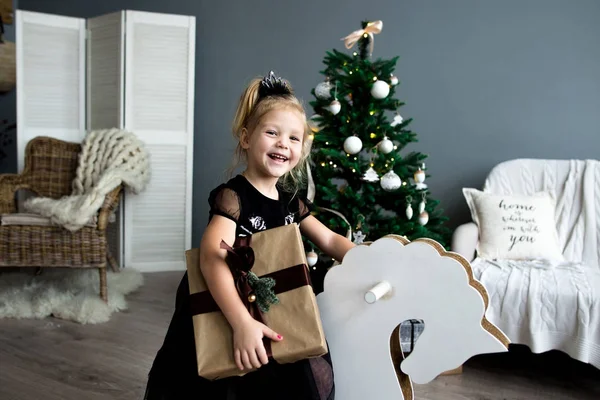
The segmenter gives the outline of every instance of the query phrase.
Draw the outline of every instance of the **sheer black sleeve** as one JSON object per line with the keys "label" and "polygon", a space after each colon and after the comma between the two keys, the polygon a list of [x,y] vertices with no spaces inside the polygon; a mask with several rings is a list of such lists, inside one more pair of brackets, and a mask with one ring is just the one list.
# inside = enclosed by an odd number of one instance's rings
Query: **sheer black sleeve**
{"label": "sheer black sleeve", "polygon": [[224,185],[222,185],[212,191],[209,197],[210,212],[210,216],[219,215],[229,219],[237,223],[240,216],[241,210],[240,198],[234,190]]}
{"label": "sheer black sleeve", "polygon": [[311,201],[304,197],[299,197],[298,202],[299,200],[299,214],[298,223],[299,223],[311,214],[312,211],[314,211],[315,207]]}

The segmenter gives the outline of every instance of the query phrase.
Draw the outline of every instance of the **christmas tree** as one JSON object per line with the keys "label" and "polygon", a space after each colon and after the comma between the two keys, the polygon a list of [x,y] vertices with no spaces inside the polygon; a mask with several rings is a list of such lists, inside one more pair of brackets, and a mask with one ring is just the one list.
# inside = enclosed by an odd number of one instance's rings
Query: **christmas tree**
{"label": "christmas tree", "polygon": [[309,185],[309,198],[314,198],[320,220],[338,233],[345,234],[350,227],[353,231],[352,240],[358,243],[375,240],[387,234],[399,234],[411,240],[422,237],[432,238],[447,248],[450,232],[444,224],[447,219],[438,207],[439,201],[430,198],[428,185],[424,182],[428,176],[425,163],[426,155],[415,151],[405,151],[408,145],[417,141],[417,135],[409,129],[412,119],[401,116],[400,110],[404,103],[394,98],[399,82],[393,74],[398,58],[371,60],[375,35],[381,31],[382,21],[362,22],[362,28],[343,39],[348,50],[358,45],[350,55],[334,49],[327,52],[324,61],[326,68],[321,71],[325,79],[311,92],[315,98],[310,103],[315,113],[308,119],[312,132],[311,174],[314,186]]}

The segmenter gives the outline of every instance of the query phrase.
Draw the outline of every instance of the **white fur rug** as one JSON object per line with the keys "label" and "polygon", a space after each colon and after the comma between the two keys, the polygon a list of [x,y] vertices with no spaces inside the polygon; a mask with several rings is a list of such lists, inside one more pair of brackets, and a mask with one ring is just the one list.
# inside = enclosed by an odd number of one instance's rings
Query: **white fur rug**
{"label": "white fur rug", "polygon": [[108,304],[102,301],[99,295],[99,271],[95,269],[45,268],[40,275],[35,276],[36,268],[22,268],[0,271],[0,318],[15,318],[19,319],[30,318],[40,319],[51,316],[84,324],[95,324],[107,322],[112,313],[127,309],[127,304],[125,296],[140,287],[143,283],[143,276],[139,271],[129,268],[123,269],[116,273],[107,270]]}

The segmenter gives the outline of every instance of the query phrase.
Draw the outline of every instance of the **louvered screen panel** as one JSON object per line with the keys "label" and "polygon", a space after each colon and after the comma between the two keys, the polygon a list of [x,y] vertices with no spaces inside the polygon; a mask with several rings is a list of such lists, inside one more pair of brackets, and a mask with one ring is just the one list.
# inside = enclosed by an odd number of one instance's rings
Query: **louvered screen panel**
{"label": "louvered screen panel", "polygon": [[48,14],[17,10],[16,17],[17,45],[17,124],[18,128],[17,139],[19,172],[23,167],[25,146],[33,138],[41,135],[54,137],[64,140],[78,142],[84,137],[85,119],[85,20]]}
{"label": "louvered screen panel", "polygon": [[193,141],[193,122],[195,35],[195,17],[126,11],[125,90],[125,128],[133,131],[144,141],[151,154],[152,175],[149,188],[139,196],[127,192],[125,200],[125,264],[146,271],[185,269],[184,250],[191,248],[191,204]]}
{"label": "louvered screen panel", "polygon": [[87,65],[88,77],[87,84],[88,129],[92,130],[96,129],[117,128],[122,128],[122,106],[123,102],[122,85],[124,67],[123,63],[124,39],[123,34],[124,29],[123,25],[124,13],[119,12],[94,18],[88,19],[88,40]]}
{"label": "louvered screen panel", "polygon": [[[187,106],[189,51],[189,27],[165,26],[158,27],[152,24],[141,23],[136,25],[133,31],[135,46],[133,54],[136,72],[133,78],[133,87],[135,95],[135,100],[133,104],[134,124],[133,129],[150,130],[185,131],[187,126]],[[156,74],[157,69],[161,69],[161,74]]]}
{"label": "louvered screen panel", "polygon": [[[118,12],[87,19],[87,126],[88,130],[115,128],[123,128],[123,111],[124,49],[124,12]],[[123,266],[123,200],[115,214],[115,220],[108,225],[106,234],[110,252],[120,266]]]}
{"label": "louvered screen panel", "polygon": [[135,262],[144,263],[166,264],[167,269],[174,268],[173,262],[180,264],[184,263],[185,241],[185,223],[187,202],[185,194],[187,178],[186,174],[187,154],[185,146],[161,145],[163,146],[148,146],[154,167],[151,182],[147,190],[139,195],[128,198],[134,211],[132,235],[132,257]]}

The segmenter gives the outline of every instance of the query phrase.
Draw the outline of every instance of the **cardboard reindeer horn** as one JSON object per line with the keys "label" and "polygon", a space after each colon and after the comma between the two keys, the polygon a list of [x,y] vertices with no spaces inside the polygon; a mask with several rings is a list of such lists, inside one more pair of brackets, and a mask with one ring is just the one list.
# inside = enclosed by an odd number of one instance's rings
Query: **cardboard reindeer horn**
{"label": "cardboard reindeer horn", "polygon": [[[323,324],[334,366],[336,397],[346,400],[363,400],[371,397],[380,400],[414,400],[412,382],[423,384],[428,383],[441,373],[458,367],[471,357],[478,354],[504,352],[508,351],[509,339],[484,317],[489,302],[485,289],[473,276],[470,264],[458,253],[446,252],[440,244],[431,239],[419,239],[412,242],[398,235],[389,235],[372,243],[366,243],[349,250],[341,264],[332,268],[325,277],[324,290],[317,298]],[[399,324],[407,319],[421,319],[425,321],[425,328],[410,355],[405,360],[400,349]]]}

